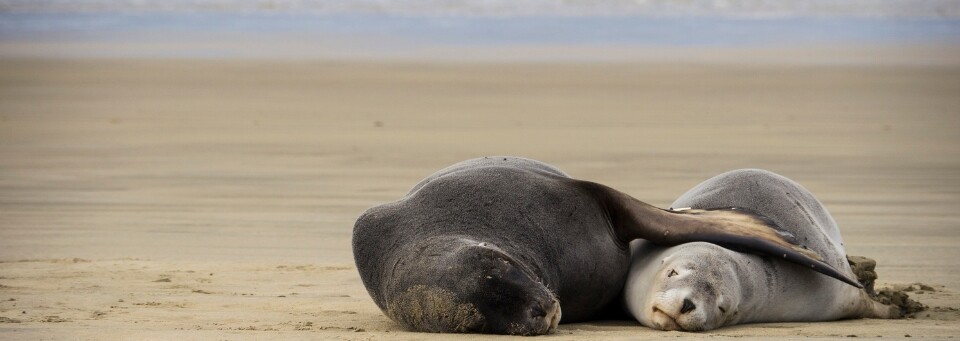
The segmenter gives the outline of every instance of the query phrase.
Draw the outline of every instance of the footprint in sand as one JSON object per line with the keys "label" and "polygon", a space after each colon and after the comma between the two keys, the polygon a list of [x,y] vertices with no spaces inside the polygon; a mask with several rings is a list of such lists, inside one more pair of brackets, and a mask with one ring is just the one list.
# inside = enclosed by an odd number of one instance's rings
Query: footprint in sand
{"label": "footprint in sand", "polygon": [[23,322],[21,320],[5,317],[0,317],[0,323],[19,323]]}
{"label": "footprint in sand", "polygon": [[58,316],[53,315],[51,316],[46,316],[41,319],[41,322],[52,323],[57,323],[68,322],[68,320],[60,317]]}

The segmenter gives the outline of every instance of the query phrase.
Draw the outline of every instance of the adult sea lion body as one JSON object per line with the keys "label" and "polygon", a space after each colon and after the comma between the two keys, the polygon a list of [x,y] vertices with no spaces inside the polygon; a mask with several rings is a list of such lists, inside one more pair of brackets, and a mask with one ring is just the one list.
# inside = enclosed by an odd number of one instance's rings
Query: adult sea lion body
{"label": "adult sea lion body", "polygon": [[353,253],[360,276],[372,299],[387,316],[410,330],[436,332],[473,332],[519,334],[541,334],[552,330],[560,321],[567,322],[588,320],[619,296],[629,265],[628,242],[639,237],[666,245],[695,241],[707,241],[779,255],[854,283],[817,259],[821,256],[790,243],[755,216],[732,211],[672,212],[652,207],[606,186],[570,178],[558,169],[538,161],[509,157],[492,157],[464,161],[430,175],[398,201],[370,208],[358,218],[353,231]]}
{"label": "adult sea lion body", "polygon": [[[624,290],[625,306],[641,324],[655,329],[698,331],[738,324],[756,322],[817,321],[864,317],[879,318],[894,318],[900,315],[899,308],[881,304],[871,299],[864,290],[835,281],[778,258],[735,252],[706,243],[691,243],[670,247],[660,246],[641,240],[632,242],[632,264]],[[764,170],[746,169],[728,172],[709,179],[683,194],[671,207],[701,209],[732,208],[754,212],[771,220],[776,228],[792,236],[823,257],[823,261],[852,277],[837,224],[827,210],[802,186],[782,176]]]}

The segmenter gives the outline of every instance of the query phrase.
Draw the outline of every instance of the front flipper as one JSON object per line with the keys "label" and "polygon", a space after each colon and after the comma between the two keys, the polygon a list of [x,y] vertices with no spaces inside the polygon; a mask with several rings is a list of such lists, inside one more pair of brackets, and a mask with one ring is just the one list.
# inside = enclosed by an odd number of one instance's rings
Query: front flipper
{"label": "front flipper", "polygon": [[578,186],[592,194],[606,209],[618,238],[626,243],[635,239],[644,239],[659,245],[670,246],[697,241],[708,242],[739,251],[745,251],[783,259],[801,265],[859,288],[863,287],[856,279],[839,271],[823,261],[821,256],[811,250],[787,240],[785,236],[778,232],[773,222],[751,213],[734,209],[712,210],[664,210],[642,202],[626,194],[606,186],[588,181],[574,180]]}

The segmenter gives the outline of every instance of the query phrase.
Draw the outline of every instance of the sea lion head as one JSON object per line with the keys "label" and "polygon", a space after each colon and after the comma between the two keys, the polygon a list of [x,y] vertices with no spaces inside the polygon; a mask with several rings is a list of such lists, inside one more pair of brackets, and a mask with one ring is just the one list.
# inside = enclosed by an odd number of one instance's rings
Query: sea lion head
{"label": "sea lion head", "polygon": [[743,297],[736,263],[732,257],[734,252],[710,243],[696,242],[673,247],[676,251],[665,254],[652,282],[649,311],[652,315],[649,320],[655,328],[665,330],[700,331],[713,329],[733,322],[737,317]]}
{"label": "sea lion head", "polygon": [[531,266],[512,256],[492,243],[460,238],[437,237],[424,240],[414,253],[400,260],[392,275],[394,284],[389,292],[392,297],[386,297],[386,314],[396,321],[413,330],[437,332],[469,332],[526,335],[546,334],[556,328],[561,316],[559,302],[556,297],[533,271]]}

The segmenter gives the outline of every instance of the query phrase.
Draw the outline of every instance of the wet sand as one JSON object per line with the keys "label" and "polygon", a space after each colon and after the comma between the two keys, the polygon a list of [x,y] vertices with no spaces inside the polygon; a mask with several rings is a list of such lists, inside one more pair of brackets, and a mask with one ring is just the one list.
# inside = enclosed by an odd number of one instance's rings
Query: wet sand
{"label": "wet sand", "polygon": [[406,333],[380,313],[365,292],[354,267],[349,243],[353,220],[367,207],[396,199],[429,173],[463,159],[488,155],[519,155],[552,163],[576,177],[604,183],[662,207],[700,181],[727,170],[750,167],[770,169],[799,181],[822,200],[841,226],[848,253],[877,259],[880,287],[921,282],[935,289],[910,294],[932,308],[913,319],[743,325],[704,333],[657,332],[624,320],[561,325],[552,338],[613,339],[644,337],[877,337],[954,338],[960,331],[960,133],[960,64],[766,64],[686,62],[600,63],[384,63],[164,60],[0,60],[0,339],[476,339],[484,336]]}

